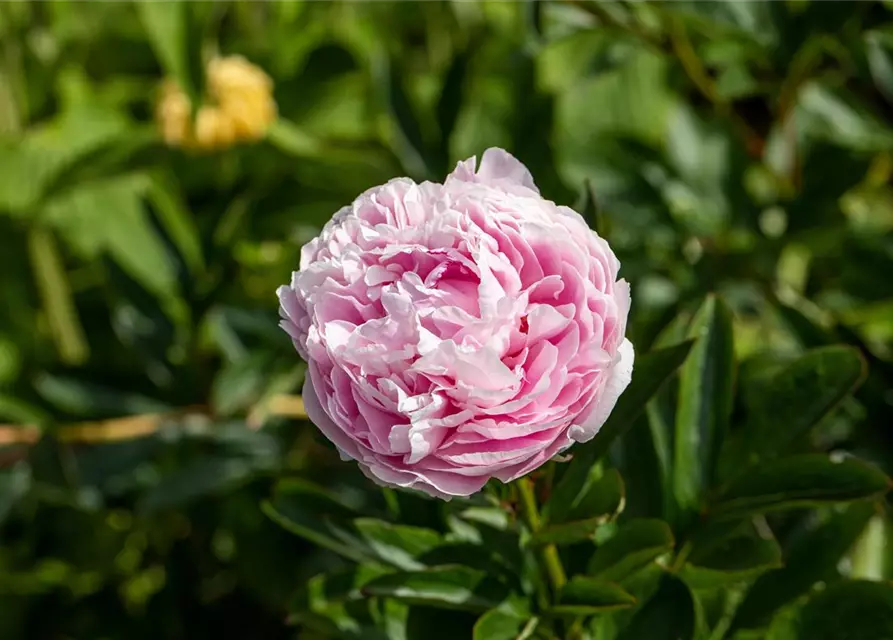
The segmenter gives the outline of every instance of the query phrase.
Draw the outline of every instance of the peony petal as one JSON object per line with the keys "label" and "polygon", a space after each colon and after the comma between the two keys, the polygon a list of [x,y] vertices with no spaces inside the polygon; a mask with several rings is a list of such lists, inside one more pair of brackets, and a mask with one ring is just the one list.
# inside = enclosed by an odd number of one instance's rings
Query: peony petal
{"label": "peony petal", "polygon": [[595,436],[607,419],[614,408],[619,397],[629,384],[631,380],[635,355],[633,345],[628,339],[624,339],[618,351],[618,360],[611,369],[611,374],[605,386],[601,395],[593,405],[588,416],[579,424],[571,428],[570,436],[577,442],[587,442]]}

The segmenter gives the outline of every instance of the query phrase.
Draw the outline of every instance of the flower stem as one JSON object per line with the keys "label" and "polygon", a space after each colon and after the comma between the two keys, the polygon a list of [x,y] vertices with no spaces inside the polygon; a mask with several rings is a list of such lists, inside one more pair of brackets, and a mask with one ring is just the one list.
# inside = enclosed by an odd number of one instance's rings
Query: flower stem
{"label": "flower stem", "polygon": [[[539,559],[542,569],[549,581],[553,592],[553,598],[558,596],[559,592],[566,582],[566,577],[556,546],[550,544],[542,547],[539,551]],[[534,484],[531,479],[526,477],[518,480],[518,485],[522,514],[526,523],[532,534],[538,532],[542,526],[534,490]]]}

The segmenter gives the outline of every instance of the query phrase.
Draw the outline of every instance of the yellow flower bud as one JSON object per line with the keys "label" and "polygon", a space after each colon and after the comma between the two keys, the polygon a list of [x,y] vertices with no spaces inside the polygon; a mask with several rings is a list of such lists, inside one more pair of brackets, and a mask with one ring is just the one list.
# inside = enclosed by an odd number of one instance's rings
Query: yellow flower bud
{"label": "yellow flower bud", "polygon": [[162,137],[168,145],[211,150],[223,149],[239,142],[253,141],[261,139],[277,115],[276,105],[272,95],[273,85],[271,78],[259,68],[240,56],[211,59],[206,70],[206,100],[196,115],[195,122],[191,120],[192,105],[188,97],[174,82],[169,80],[164,83],[156,112]]}

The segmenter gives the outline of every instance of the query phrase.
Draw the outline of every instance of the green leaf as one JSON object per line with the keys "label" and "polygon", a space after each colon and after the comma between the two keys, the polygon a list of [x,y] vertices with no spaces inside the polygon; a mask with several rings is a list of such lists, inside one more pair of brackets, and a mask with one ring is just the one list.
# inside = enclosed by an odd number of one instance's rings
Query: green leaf
{"label": "green leaf", "polygon": [[631,521],[622,525],[614,536],[598,547],[588,563],[587,573],[599,579],[614,582],[621,582],[650,564],[660,556],[672,550],[675,544],[672,531],[667,523],[654,519],[642,519]]}
{"label": "green leaf", "polygon": [[433,550],[443,542],[441,536],[436,532],[425,528],[403,525],[392,524],[379,520],[367,518],[354,520],[354,525],[375,554],[384,561],[393,566],[405,570],[414,570],[423,568],[424,564],[416,559]]}
{"label": "green leaf", "polygon": [[37,376],[34,381],[34,387],[42,397],[57,408],[74,415],[90,418],[102,418],[151,413],[164,413],[172,410],[170,405],[139,394],[123,391],[72,377],[59,376],[46,373]]}
{"label": "green leaf", "polygon": [[890,53],[893,49],[893,34],[888,30],[868,31],[863,37],[865,44],[865,52],[871,74],[878,89],[888,101],[893,102],[893,58]]}
{"label": "green leaf", "polygon": [[140,503],[140,510],[144,513],[150,513],[162,509],[180,507],[201,497],[216,494],[220,494],[249,479],[256,470],[251,461],[246,459],[217,456],[200,458],[195,462],[166,476],[154,487],[145,493]]}
{"label": "green leaf", "polygon": [[33,209],[56,188],[63,174],[93,153],[114,143],[121,144],[132,133],[127,121],[118,111],[98,108],[78,108],[64,113],[50,121],[32,128],[20,141],[0,141],[0,211],[21,215],[33,213]]}
{"label": "green leaf", "polygon": [[690,640],[694,637],[695,621],[694,601],[688,588],[684,583],[670,576],[665,576],[656,592],[648,601],[633,617],[629,625],[620,634],[616,640]]}
{"label": "green leaf", "polygon": [[367,596],[393,598],[409,604],[425,605],[434,607],[482,612],[498,606],[508,594],[508,589],[500,583],[488,577],[486,573],[459,566],[444,566],[421,571],[396,573],[383,576],[368,583],[360,590]]}
{"label": "green leaf", "polygon": [[406,168],[411,174],[424,178],[432,176],[432,162],[428,153],[421,127],[403,84],[404,75],[399,72],[397,63],[386,54],[382,52],[374,57],[373,75],[376,87],[380,88],[382,105],[390,120],[392,127],[395,150]]}
{"label": "green leaf", "polygon": [[28,464],[24,462],[19,462],[9,469],[0,472],[0,527],[2,525],[19,500],[25,496],[31,487],[32,481],[31,470]]}
{"label": "green leaf", "polygon": [[696,547],[677,575],[693,589],[714,589],[734,583],[750,580],[767,571],[781,566],[781,550],[777,542],[772,538],[762,538],[751,526],[748,531],[726,538],[703,552]]}
{"label": "green leaf", "polygon": [[880,470],[864,462],[851,458],[837,462],[822,454],[809,454],[773,460],[760,465],[750,473],[732,482],[719,496],[714,506],[708,512],[715,517],[741,517],[753,514],[786,509],[862,499],[881,495],[889,489],[890,481]]}
{"label": "green leaf", "polygon": [[799,129],[810,137],[828,142],[849,149],[868,152],[889,150],[893,143],[893,131],[884,119],[880,118],[872,111],[853,93],[816,81],[805,82],[800,90],[795,118]]}
{"label": "green leaf", "polygon": [[568,545],[591,540],[597,529],[606,522],[603,517],[564,523],[547,527],[535,533],[530,540],[533,545]]}
{"label": "green leaf", "polygon": [[686,342],[664,349],[658,350],[637,358],[630,385],[620,397],[612,413],[591,442],[576,445],[572,450],[573,458],[544,507],[544,515],[551,522],[561,522],[574,507],[579,504],[588,489],[589,476],[592,468],[607,452],[612,442],[624,433],[643,410],[646,403],[685,360],[693,343]]}
{"label": "green leaf", "polygon": [[618,470],[613,468],[603,471],[600,466],[594,466],[591,471],[587,482],[580,494],[567,515],[568,521],[598,519],[604,523],[614,518],[623,510],[625,503],[625,489],[623,481]]}
{"label": "green leaf", "polygon": [[201,34],[195,27],[193,20],[193,10],[189,2],[158,2],[150,0],[138,0],[137,4],[141,18],[149,40],[162,66],[169,75],[173,77],[192,100],[193,106],[198,105],[203,89],[203,68],[201,56]]}
{"label": "green leaf", "polygon": [[734,469],[743,471],[743,465],[784,453],[856,388],[865,375],[866,365],[857,349],[845,346],[833,346],[813,350],[806,353],[761,385],[752,416],[742,430],[743,443],[731,441],[729,449],[733,456],[727,464]]}
{"label": "green leaf", "polygon": [[262,503],[262,510],[267,516],[287,530],[306,539],[323,548],[328,549],[358,563],[368,562],[379,563],[379,560],[349,521],[356,513],[322,488],[304,481],[291,480],[279,484],[273,498]]}
{"label": "green leaf", "polygon": [[[353,566],[347,569],[322,574],[312,577],[298,593],[290,607],[291,613],[288,619],[289,624],[306,624],[313,627],[315,622],[327,619],[340,631],[356,630],[360,625],[352,614],[356,611],[352,605],[363,600],[360,588],[373,579],[385,574],[389,571],[380,567],[366,564]],[[362,628],[362,633],[369,630]]]}
{"label": "green leaf", "polygon": [[441,146],[444,152],[448,152],[452,135],[467,91],[470,57],[468,51],[460,51],[453,59],[444,79],[443,85],[437,105],[437,117],[441,138]]}
{"label": "green leaf", "polygon": [[578,210],[584,218],[591,229],[598,233],[602,238],[606,236],[605,222],[603,218],[603,212],[600,211],[594,188],[591,181],[588,178],[583,185],[583,196]]}
{"label": "green leaf", "polygon": [[28,234],[28,249],[33,274],[56,348],[63,363],[74,365],[82,364],[89,356],[89,345],[75,305],[67,272],[54,237],[48,230],[36,227]]}
{"label": "green leaf", "polygon": [[893,588],[890,584],[866,581],[851,581],[830,586],[810,599],[799,615],[795,638],[799,640],[885,640],[893,637]]}
{"label": "green leaf", "polygon": [[860,536],[876,509],[872,503],[862,502],[852,504],[843,510],[832,514],[811,530],[801,536],[786,553],[783,567],[761,575],[755,582],[737,611],[733,623],[733,628],[753,628],[766,626],[775,612],[808,591],[817,582],[830,579],[837,575],[839,562]]}
{"label": "green leaf", "polygon": [[584,576],[575,576],[562,588],[558,598],[558,604],[549,609],[549,613],[553,615],[570,616],[585,616],[623,609],[633,606],[636,602],[635,598],[618,585],[608,582]]}
{"label": "green leaf", "polygon": [[519,597],[512,597],[497,607],[488,611],[481,616],[475,625],[474,629],[473,640],[517,640],[530,637],[538,623],[538,619],[531,616],[527,600]]}
{"label": "green leaf", "polygon": [[673,492],[680,511],[680,525],[684,527],[700,507],[702,499],[712,483],[717,458],[727,429],[732,406],[734,362],[731,313],[720,299],[710,295],[696,315],[690,330],[690,336],[698,339],[681,370],[674,445]]}
{"label": "green leaf", "polygon": [[172,242],[179,252],[188,268],[194,276],[200,274],[204,267],[200,235],[191,212],[187,209],[185,204],[182,200],[176,186],[155,177],[151,182],[148,192],[148,197],[153,206],[161,225]]}
{"label": "green leaf", "polygon": [[144,209],[142,198],[149,184],[147,177],[137,174],[80,185],[48,202],[43,210],[44,219],[58,229],[66,241],[87,258],[95,257],[99,252],[105,252],[129,275],[149,291],[162,299],[169,299],[177,288],[176,271],[162,240],[152,228]]}

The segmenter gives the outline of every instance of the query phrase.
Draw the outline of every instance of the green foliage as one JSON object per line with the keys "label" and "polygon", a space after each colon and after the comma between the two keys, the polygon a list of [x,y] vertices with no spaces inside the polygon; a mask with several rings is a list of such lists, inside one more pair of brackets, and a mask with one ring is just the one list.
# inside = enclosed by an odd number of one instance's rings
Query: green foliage
{"label": "green foliage", "polygon": [[[889,3],[563,1],[531,2],[0,3],[0,636],[7,638],[226,638],[558,640],[783,640],[891,637],[889,477],[893,472],[893,293],[893,18]],[[460,159],[502,145],[527,164],[546,198],[576,207],[615,250],[634,294],[628,332],[637,352],[633,380],[599,434],[531,475],[526,486],[491,484],[478,496],[445,503],[374,485],[340,457],[295,408],[304,369],[276,320],[275,290],[298,265],[299,247],[360,191],[399,175],[438,180]],[[152,120],[159,84],[174,78],[198,105],[206,96],[203,65],[216,54],[242,54],[273,78],[279,116],[262,142],[201,154],[165,148]]]}

